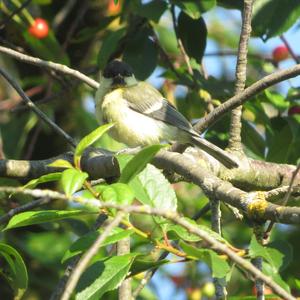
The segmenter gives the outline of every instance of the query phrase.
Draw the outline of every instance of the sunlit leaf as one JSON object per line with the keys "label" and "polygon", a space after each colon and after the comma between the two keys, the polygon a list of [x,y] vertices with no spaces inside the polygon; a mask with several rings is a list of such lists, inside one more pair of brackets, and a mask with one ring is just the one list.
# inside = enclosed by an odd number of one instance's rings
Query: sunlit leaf
{"label": "sunlit leaf", "polygon": [[116,289],[125,278],[137,254],[129,254],[120,256],[106,257],[106,258],[96,262],[92,265],[85,271],[81,277],[77,287],[77,293],[75,299],[77,300],[81,300],[100,299],[103,294],[108,291]]}
{"label": "sunlit leaf", "polygon": [[146,147],[143,149],[130,160],[125,167],[122,172],[119,182],[123,183],[127,183],[131,181],[134,177],[144,169],[148,163],[152,160],[156,153],[164,147],[166,147],[162,145],[153,145]]}
{"label": "sunlit leaf", "polygon": [[[96,231],[88,233],[80,238],[74,242],[64,255],[63,259],[62,257],[62,262],[64,262],[72,257],[81,253],[89,248],[100,234],[101,234],[101,230]],[[134,232],[133,230],[127,229],[126,230],[119,228],[115,228],[111,233],[103,242],[101,246],[105,246],[116,243],[117,242],[133,234]]]}
{"label": "sunlit leaf", "polygon": [[67,196],[70,196],[77,191],[82,188],[83,185],[85,181],[88,177],[88,174],[79,170],[75,169],[68,169],[63,172],[62,173],[60,181],[64,191]]}
{"label": "sunlit leaf", "polygon": [[61,220],[66,218],[70,218],[75,216],[79,216],[88,214],[92,214],[92,212],[90,212],[79,210],[44,210],[42,211],[31,211],[23,212],[12,217],[7,225],[4,230],[6,230],[14,228],[21,227],[48,222],[53,222]]}
{"label": "sunlit leaf", "polygon": [[44,175],[38,178],[30,180],[28,183],[23,186],[23,188],[34,188],[39,184],[49,182],[57,181],[61,179],[62,173],[60,172],[55,172],[57,173],[52,173]]}

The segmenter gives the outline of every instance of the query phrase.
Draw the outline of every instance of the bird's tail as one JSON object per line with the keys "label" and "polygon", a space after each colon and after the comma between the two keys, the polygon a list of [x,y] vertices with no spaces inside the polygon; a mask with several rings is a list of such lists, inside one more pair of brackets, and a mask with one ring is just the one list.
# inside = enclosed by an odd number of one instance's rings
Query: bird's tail
{"label": "bird's tail", "polygon": [[236,161],[226,152],[213,144],[204,139],[200,137],[194,136],[192,136],[192,144],[193,144],[206,152],[222,163],[222,164],[228,168],[233,168],[238,167],[238,165]]}

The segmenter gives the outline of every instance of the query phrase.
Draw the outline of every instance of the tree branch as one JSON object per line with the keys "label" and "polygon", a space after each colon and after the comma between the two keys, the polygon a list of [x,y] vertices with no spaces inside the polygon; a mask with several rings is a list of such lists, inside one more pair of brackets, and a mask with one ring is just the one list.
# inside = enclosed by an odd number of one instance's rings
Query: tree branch
{"label": "tree branch", "polygon": [[77,71],[66,66],[58,63],[54,63],[50,61],[46,61],[35,57],[24,54],[6,47],[0,46],[0,52],[4,53],[13,57],[23,62],[53,70],[62,73],[66,75],[69,75],[78,79],[95,89],[99,88],[99,83],[78,71]]}
{"label": "tree branch", "polygon": [[163,217],[187,229],[189,233],[196,235],[205,241],[211,249],[226,255],[234,262],[243,269],[253,275],[253,279],[260,279],[274,291],[278,295],[285,299],[292,300],[296,300],[293,296],[289,294],[272,280],[271,278],[265,275],[259,270],[251,264],[251,262],[241,257],[232,250],[225,244],[217,240],[208,232],[189,222],[175,212],[171,212],[168,210],[164,210],[147,206],[134,206],[119,205],[107,202],[102,202],[97,199],[88,199],[78,196],[69,196],[49,190],[32,190],[20,188],[8,187],[0,187],[0,192],[17,193],[31,195],[35,197],[48,197],[58,199],[65,201],[72,201],[77,202],[83,205],[87,205],[95,207],[99,209],[106,208],[113,208],[119,211],[116,218],[109,224],[101,235],[97,239],[85,255],[84,255],[74,271],[72,278],[69,279],[68,287],[65,291],[65,296],[62,297],[63,300],[68,300],[80,276],[90,260],[95,254],[113,227],[118,225],[125,214],[135,213],[153,215]]}
{"label": "tree branch", "polygon": [[108,225],[104,227],[104,229],[102,233],[95,241],[92,245],[82,257],[74,269],[67,283],[63,294],[61,298],[61,300],[68,300],[71,296],[77,284],[80,277],[84,271],[87,267],[90,261],[97,253],[103,242],[115,227],[118,226],[125,214],[125,213],[121,211],[120,210],[115,217]]}
{"label": "tree branch", "polygon": [[[253,0],[244,0],[244,6],[242,16],[242,27],[240,37],[238,52],[236,70],[235,95],[237,95],[243,91],[245,87],[246,78],[247,74],[247,59],[248,45],[250,37],[251,31],[251,20],[252,12]],[[230,126],[229,134],[230,134],[228,149],[235,151],[242,153],[241,133],[242,125],[241,121],[242,111],[242,105],[232,110]]]}
{"label": "tree branch", "polygon": [[65,132],[57,125],[44,113],[39,109],[37,107],[29,98],[23,90],[18,84],[17,82],[12,79],[12,77],[1,68],[0,69],[0,73],[9,83],[17,92],[25,103],[30,107],[33,112],[47,124],[57,133],[65,139],[71,146],[76,147],[76,144],[72,137],[70,136]]}
{"label": "tree branch", "polygon": [[272,74],[266,76],[261,79],[250,86],[244,90],[239,94],[232,97],[228,100],[215,109],[200,121],[194,127],[197,131],[202,132],[223,116],[226,113],[244,103],[252,97],[253,97],[269,87],[283,81],[300,75],[300,64],[299,64],[283,70],[276,71]]}

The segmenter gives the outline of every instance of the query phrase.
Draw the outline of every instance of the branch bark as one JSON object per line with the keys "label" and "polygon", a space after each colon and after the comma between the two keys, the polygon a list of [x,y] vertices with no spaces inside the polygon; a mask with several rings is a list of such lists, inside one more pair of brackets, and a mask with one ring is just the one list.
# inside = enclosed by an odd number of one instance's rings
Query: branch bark
{"label": "branch bark", "polygon": [[[235,95],[237,95],[243,91],[245,87],[246,78],[247,64],[248,43],[250,38],[251,30],[251,23],[253,0],[244,0],[244,6],[242,16],[242,27],[240,37],[238,52],[236,70]],[[232,111],[231,118],[229,134],[230,134],[229,143],[228,147],[230,150],[242,153],[241,133],[242,125],[241,121],[242,111],[242,106],[239,106]]]}

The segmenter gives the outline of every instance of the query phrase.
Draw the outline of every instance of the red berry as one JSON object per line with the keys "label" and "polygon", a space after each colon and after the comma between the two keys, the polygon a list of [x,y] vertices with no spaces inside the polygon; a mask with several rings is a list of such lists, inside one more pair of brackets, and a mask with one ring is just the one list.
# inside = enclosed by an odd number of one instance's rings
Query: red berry
{"label": "red berry", "polygon": [[109,0],[108,5],[108,11],[109,15],[115,15],[119,13],[120,13],[121,9],[121,0],[119,0],[117,4],[115,4],[114,0]]}
{"label": "red berry", "polygon": [[289,108],[288,113],[289,116],[293,115],[298,114],[300,115],[300,106],[294,106]]}
{"label": "red berry", "polygon": [[277,47],[273,50],[272,55],[272,56],[275,62],[279,62],[288,58],[289,54],[289,51],[287,47],[283,45]]}
{"label": "red berry", "polygon": [[36,18],[29,28],[28,30],[31,35],[39,39],[42,39],[48,36],[49,31],[49,27],[47,21],[41,18]]}

